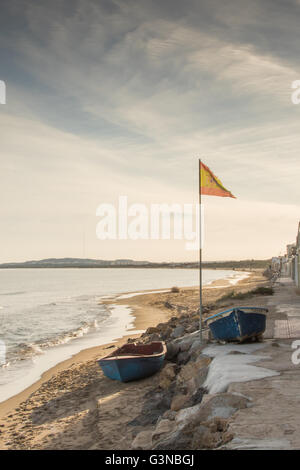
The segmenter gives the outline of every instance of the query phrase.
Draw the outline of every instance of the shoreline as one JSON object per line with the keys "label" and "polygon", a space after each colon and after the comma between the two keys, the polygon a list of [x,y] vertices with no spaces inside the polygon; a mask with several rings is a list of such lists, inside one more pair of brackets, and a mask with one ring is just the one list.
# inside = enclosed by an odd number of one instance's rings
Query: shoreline
{"label": "shoreline", "polygon": [[[128,320],[130,323],[130,327],[125,326],[124,334],[118,335],[108,334],[113,338],[106,341],[99,338],[93,340],[101,343],[97,345],[84,346],[78,351],[66,353],[66,349],[76,346],[71,343],[60,345],[47,351],[42,355],[37,357],[37,361],[41,363],[39,369],[30,371],[30,375],[34,377],[28,380],[31,382],[27,384],[23,388],[0,402],[0,419],[6,412],[6,404],[13,403],[13,406],[33,393],[41,384],[48,380],[57,372],[75,362],[80,362],[81,356],[85,357],[89,351],[97,350],[102,354],[105,349],[114,345],[118,347],[130,337],[137,338],[149,327],[168,319],[169,314],[168,310],[163,313],[167,318],[161,317],[158,322],[154,319],[162,314],[162,308],[154,316],[151,310],[151,323],[145,321],[145,314],[140,310],[138,305],[133,300],[133,306],[130,299],[146,295],[170,293],[170,288],[146,290],[131,292],[119,293],[100,297],[100,303],[111,307],[111,319],[118,306],[127,309]],[[209,281],[203,287],[203,289],[213,288],[211,289],[225,288],[231,285],[233,286],[238,283],[243,279],[251,276],[251,271],[239,270],[230,270],[233,274],[225,278]],[[47,360],[49,361],[49,354],[55,357],[59,352],[67,354],[65,358],[57,361],[49,367],[45,368],[42,364]],[[181,290],[198,289],[194,285],[180,288]],[[142,315],[142,321],[136,314]],[[85,341],[90,339],[88,337],[84,337]]]}
{"label": "shoreline", "polygon": [[[151,326],[154,326],[153,322],[158,323],[166,320],[165,315],[158,310],[157,312],[151,311],[151,322],[146,317],[147,311],[143,315],[140,311],[137,316],[136,312],[128,306],[130,309],[130,315],[132,318],[132,327],[127,330],[127,334],[114,338],[112,341],[106,342],[101,345],[85,348],[66,359],[59,362],[42,373],[39,379],[18,393],[8,398],[0,403],[0,419],[21,402],[25,400],[43,384],[59,372],[75,364],[80,364],[87,361],[94,360],[96,361],[98,356],[100,357],[106,354],[106,350],[115,347],[119,347],[130,338],[136,338],[140,337],[141,333]],[[108,300],[101,302],[103,303],[112,305],[117,304],[121,305],[117,300]],[[122,304],[123,307],[127,305]]]}

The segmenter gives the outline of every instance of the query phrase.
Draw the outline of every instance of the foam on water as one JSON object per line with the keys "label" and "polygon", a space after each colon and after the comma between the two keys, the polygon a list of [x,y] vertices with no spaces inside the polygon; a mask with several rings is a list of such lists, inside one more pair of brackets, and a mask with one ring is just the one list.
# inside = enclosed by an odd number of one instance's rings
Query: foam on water
{"label": "foam on water", "polygon": [[115,298],[119,300],[132,298],[137,296],[151,294],[155,293],[159,293],[170,292],[169,288],[168,290],[161,290],[142,292],[138,292],[126,294],[119,295],[115,297]]}

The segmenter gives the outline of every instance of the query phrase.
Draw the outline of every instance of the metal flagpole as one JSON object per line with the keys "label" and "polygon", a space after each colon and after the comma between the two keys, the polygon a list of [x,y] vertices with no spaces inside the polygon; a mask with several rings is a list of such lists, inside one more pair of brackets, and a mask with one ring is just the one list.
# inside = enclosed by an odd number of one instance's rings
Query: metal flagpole
{"label": "metal flagpole", "polygon": [[202,342],[202,309],[203,311],[202,302],[202,219],[201,198],[201,159],[199,159],[199,213],[199,240],[200,244],[199,249],[199,302],[199,321],[200,339],[201,344]]}

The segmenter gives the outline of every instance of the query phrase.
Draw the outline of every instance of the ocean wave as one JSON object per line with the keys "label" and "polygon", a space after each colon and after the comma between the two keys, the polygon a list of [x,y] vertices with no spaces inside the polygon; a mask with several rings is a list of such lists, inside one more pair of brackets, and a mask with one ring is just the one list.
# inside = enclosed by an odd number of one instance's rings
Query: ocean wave
{"label": "ocean wave", "polygon": [[[12,357],[16,360],[22,360],[32,358],[35,356],[40,355],[45,353],[47,349],[59,346],[68,343],[73,340],[80,338],[86,335],[90,332],[99,328],[98,320],[95,319],[89,322],[84,322],[81,326],[74,330],[70,331],[49,339],[41,340],[35,343],[19,343],[16,348]],[[106,317],[102,318],[105,319]]]}
{"label": "ocean wave", "polygon": [[32,356],[37,355],[43,354],[43,352],[40,345],[32,343],[27,343],[29,344],[24,343],[20,343],[22,344],[19,344],[19,348],[20,348],[18,352],[22,359],[27,358]]}

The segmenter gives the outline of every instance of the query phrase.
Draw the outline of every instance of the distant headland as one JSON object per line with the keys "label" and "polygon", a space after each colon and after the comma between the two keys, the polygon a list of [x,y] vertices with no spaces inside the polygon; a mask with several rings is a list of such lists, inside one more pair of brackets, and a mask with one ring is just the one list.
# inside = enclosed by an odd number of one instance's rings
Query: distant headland
{"label": "distant headland", "polygon": [[[0,264],[0,269],[25,268],[176,268],[195,269],[199,266],[198,262],[160,262],[138,261],[127,259],[105,260],[74,258],[47,258],[49,259],[33,260],[22,262],[4,263]],[[271,262],[271,260],[253,260],[213,261],[203,262],[203,268],[208,269],[266,269]]]}

